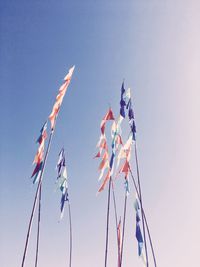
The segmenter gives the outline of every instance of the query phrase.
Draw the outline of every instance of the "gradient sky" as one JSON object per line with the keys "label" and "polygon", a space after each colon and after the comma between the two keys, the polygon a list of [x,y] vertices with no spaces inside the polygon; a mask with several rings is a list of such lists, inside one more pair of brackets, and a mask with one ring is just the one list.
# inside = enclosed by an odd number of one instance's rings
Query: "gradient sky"
{"label": "gradient sky", "polygon": [[[179,267],[198,266],[199,243],[200,233],[199,191],[200,185],[199,176],[200,126],[199,122],[200,112],[199,100],[200,96],[200,2],[196,0],[135,0],[131,1],[79,0],[47,0],[40,1],[18,0],[1,0],[0,5],[0,110],[1,114],[0,181],[0,267],[18,267],[21,263],[29,217],[36,187],[31,184],[30,176],[33,168],[32,163],[37,147],[35,143],[42,125],[51,111],[59,87],[69,68],[75,63],[76,68],[60,112],[44,178],[39,266],[58,267],[66,266],[68,259],[68,220],[66,212],[63,220],[58,224],[60,194],[55,191],[55,167],[59,150],[64,145],[66,150],[72,211],[74,240],[73,255],[73,267],[102,267],[104,262],[105,231],[107,190],[96,197],[98,172],[98,162],[91,159],[96,151],[95,147],[100,134],[100,122],[110,103],[115,114],[119,114],[119,102],[121,82],[125,77],[125,87],[131,87],[136,115],[138,150],[144,204],[152,235],[159,267]],[[133,187],[128,202],[126,236],[124,248],[124,267],[143,266],[137,255],[137,244],[135,238],[135,221],[133,205]],[[109,266],[116,266],[116,255],[115,232],[111,227],[109,254]],[[34,266],[35,228],[34,224],[26,263],[28,267]],[[117,184],[119,213],[122,214],[123,192],[123,180],[118,179]],[[135,173],[135,165],[133,160],[132,167]],[[115,226],[112,218],[111,225]]]}

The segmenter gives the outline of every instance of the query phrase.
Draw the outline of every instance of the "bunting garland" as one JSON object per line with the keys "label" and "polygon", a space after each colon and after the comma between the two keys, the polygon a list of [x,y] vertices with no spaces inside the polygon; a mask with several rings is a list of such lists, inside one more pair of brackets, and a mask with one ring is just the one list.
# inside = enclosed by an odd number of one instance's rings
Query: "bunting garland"
{"label": "bunting garland", "polygon": [[64,81],[59,90],[59,92],[56,98],[56,101],[53,107],[51,114],[49,115],[49,119],[51,123],[51,129],[53,130],[55,126],[55,122],[56,118],[58,115],[60,108],[61,105],[66,92],[71,80],[75,66],[74,65],[71,69],[70,67],[68,74],[65,76]]}
{"label": "bunting garland", "polygon": [[47,123],[46,121],[40,131],[40,135],[36,142],[40,145],[39,146],[33,162],[34,163],[36,164],[35,168],[31,176],[32,179],[33,177],[33,182],[34,184],[39,181],[38,180],[40,176],[43,164],[44,150],[45,141],[47,137]]}

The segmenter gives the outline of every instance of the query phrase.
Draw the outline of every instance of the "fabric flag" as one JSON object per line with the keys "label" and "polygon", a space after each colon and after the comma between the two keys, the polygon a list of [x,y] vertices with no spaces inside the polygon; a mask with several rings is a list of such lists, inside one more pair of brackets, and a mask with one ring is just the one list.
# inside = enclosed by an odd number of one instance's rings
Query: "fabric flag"
{"label": "fabric flag", "polygon": [[97,180],[101,180],[103,176],[106,169],[108,169],[107,173],[98,191],[99,192],[101,192],[105,187],[107,182],[110,178],[111,174],[110,169],[109,156],[107,143],[105,134],[105,130],[106,122],[110,120],[114,120],[114,116],[112,111],[110,107],[108,111],[106,114],[103,118],[101,122],[100,129],[101,127],[101,135],[99,140],[97,146],[99,149],[98,153],[96,154],[95,158],[100,157],[101,157],[102,152],[104,149],[104,154],[103,154],[101,162],[99,166],[100,174],[99,179]]}
{"label": "fabric flag", "polygon": [[136,212],[136,235],[135,233],[136,237],[136,238],[138,242],[138,254],[140,257],[142,253],[143,243],[143,239],[141,231],[139,221],[140,223],[140,218],[138,212]]}
{"label": "fabric flag", "polygon": [[131,95],[130,88],[129,88],[126,93],[126,96],[125,96],[127,104],[126,105],[127,111],[128,109],[129,124],[131,129],[133,141],[134,140],[135,142],[136,138],[136,129],[135,120],[132,104]]}
{"label": "fabric flag", "polygon": [[56,101],[53,107],[51,114],[49,115],[49,119],[51,123],[51,129],[53,130],[55,126],[55,121],[57,116],[59,112],[60,107],[61,105],[66,92],[71,80],[75,66],[74,65],[71,69],[70,67],[68,74],[65,76],[64,81],[59,90],[59,92],[56,98]]}
{"label": "fabric flag", "polygon": [[112,145],[112,154],[110,162],[111,175],[113,174],[114,166],[115,159],[116,153],[120,145],[124,145],[123,144],[121,136],[121,123],[123,119],[121,115],[120,115],[118,119],[117,123],[114,121],[111,128]]}
{"label": "fabric flag", "polygon": [[101,124],[100,128],[101,126],[101,131],[103,135],[105,132],[105,128],[106,122],[110,120],[114,120],[114,116],[112,111],[110,107],[107,113],[102,120]]}
{"label": "fabric flag", "polygon": [[129,186],[129,182],[128,179],[125,179],[124,185],[125,187],[126,195],[128,196],[130,192]]}
{"label": "fabric flag", "polygon": [[118,154],[117,159],[117,166],[119,166],[119,163],[121,159],[125,159],[124,163],[122,165],[117,173],[116,178],[120,173],[124,173],[125,175],[125,188],[127,196],[129,193],[129,186],[128,175],[130,171],[130,164],[131,152],[132,140],[132,136],[130,135],[126,143],[121,148]]}
{"label": "fabric flag", "polygon": [[59,179],[61,177],[61,173],[63,169],[63,167],[67,166],[65,165],[65,161],[64,148],[62,148],[59,154],[59,158],[56,166],[58,173],[57,179]]}
{"label": "fabric flag", "polygon": [[139,203],[137,197],[136,197],[135,201],[134,206],[136,213],[136,230],[135,234],[138,244],[138,255],[141,256],[142,256],[143,248],[144,241],[143,240],[142,233],[140,227],[140,221],[139,210],[140,208]]}
{"label": "fabric flag", "polygon": [[117,167],[119,166],[120,160],[126,158],[128,162],[130,161],[131,153],[132,140],[132,136],[130,134],[129,137],[126,143],[121,147],[117,156]]}
{"label": "fabric flag", "polygon": [[99,150],[95,157],[93,158],[97,158],[101,157],[101,152],[102,154],[103,149],[108,151],[107,141],[106,138],[105,134],[101,134],[100,137],[100,138],[97,144],[97,148],[99,148]]}
{"label": "fabric flag", "polygon": [[36,164],[35,168],[31,176],[31,178],[34,177],[33,180],[34,185],[37,181],[38,181],[41,174],[42,169],[43,165],[44,149],[45,141],[47,137],[47,123],[46,121],[40,131],[40,135],[36,141],[39,145],[38,149],[33,162],[34,163]]}
{"label": "fabric flag", "polygon": [[123,81],[121,89],[121,93],[120,106],[120,114],[124,119],[125,117],[125,111],[126,103],[124,99],[125,88],[124,87],[124,81]]}
{"label": "fabric flag", "polygon": [[59,158],[56,167],[58,173],[57,176],[57,181],[59,188],[62,193],[60,204],[61,215],[60,218],[62,219],[64,212],[64,205],[66,201],[69,201],[68,196],[68,185],[67,181],[68,179],[66,166],[65,161],[65,157],[64,148],[62,148],[59,154]]}
{"label": "fabric flag", "polygon": [[98,191],[99,193],[104,190],[105,187],[107,182],[109,181],[111,175],[110,174],[110,169],[109,169],[105,177],[103,182]]}
{"label": "fabric flag", "polygon": [[99,168],[100,172],[101,170],[100,175],[98,180],[101,180],[106,169],[109,168],[109,162],[108,158],[109,158],[108,152],[108,148],[105,134],[101,134],[99,141],[98,140],[97,146],[99,149],[99,150],[95,157],[93,158],[100,158],[103,150],[104,152],[104,153],[102,157],[102,160],[99,166]]}

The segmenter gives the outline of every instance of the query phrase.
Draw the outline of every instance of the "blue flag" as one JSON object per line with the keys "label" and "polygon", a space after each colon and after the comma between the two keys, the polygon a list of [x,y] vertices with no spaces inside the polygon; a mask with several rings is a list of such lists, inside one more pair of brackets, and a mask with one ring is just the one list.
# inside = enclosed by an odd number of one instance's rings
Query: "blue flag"
{"label": "blue flag", "polygon": [[59,157],[58,162],[56,167],[58,172],[57,179],[57,183],[58,181],[59,188],[62,193],[60,204],[61,216],[62,219],[64,212],[64,205],[66,201],[69,201],[68,196],[68,186],[67,179],[68,179],[67,175],[67,171],[65,161],[65,157],[64,148],[62,148],[59,154]]}
{"label": "blue flag", "polygon": [[135,234],[138,244],[138,255],[141,256],[142,252],[143,245],[144,243],[141,230],[140,227],[140,223],[139,208],[140,210],[138,199],[137,201],[137,197],[134,204],[134,205],[136,212],[136,230]]}
{"label": "blue flag", "polygon": [[125,117],[125,111],[126,103],[124,99],[125,88],[124,87],[124,83],[123,81],[121,89],[121,93],[120,108],[120,114],[124,119]]}

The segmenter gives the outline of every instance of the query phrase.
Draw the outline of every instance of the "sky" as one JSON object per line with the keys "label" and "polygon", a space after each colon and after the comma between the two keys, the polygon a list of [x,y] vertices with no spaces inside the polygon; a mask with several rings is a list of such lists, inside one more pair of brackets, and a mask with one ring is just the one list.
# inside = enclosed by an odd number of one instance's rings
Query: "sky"
{"label": "sky", "polygon": [[[0,4],[0,110],[1,114],[0,147],[0,266],[5,267],[20,266],[22,258],[29,218],[36,188],[32,183],[30,177],[33,169],[32,162],[37,149],[35,141],[44,122],[50,113],[59,87],[68,70],[72,65],[76,65],[75,71],[60,111],[53,140],[44,175],[42,202],[41,235],[39,262],[38,266],[60,267],[68,265],[69,240],[68,217],[66,212],[62,221],[58,223],[60,194],[55,188],[56,171],[55,167],[61,146],[65,146],[73,224],[73,267],[101,267],[104,263],[107,189],[97,196],[98,184],[98,160],[93,160],[96,151],[96,144],[100,135],[100,122],[110,105],[117,117],[119,113],[119,104],[121,83],[125,78],[125,88],[131,88],[136,118],[138,155],[144,206],[152,235],[158,266],[163,267],[198,266],[199,241],[200,235],[199,189],[200,113],[200,78],[199,74],[200,64],[200,2],[196,0],[187,1],[169,0],[125,0],[121,1],[89,0],[58,1],[2,0]],[[137,244],[135,238],[135,217],[133,205],[134,189],[131,184],[131,191],[128,201],[123,266],[143,266],[137,255]],[[112,206],[109,243],[108,266],[116,266],[117,262],[113,207]],[[34,221],[26,263],[28,267],[34,267],[36,220]],[[123,198],[124,194],[123,178],[116,180],[118,213],[122,215]],[[126,139],[128,128],[124,121],[123,138]],[[133,156],[132,168],[135,175],[136,168]],[[152,257],[149,266],[153,266]]]}

